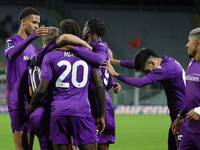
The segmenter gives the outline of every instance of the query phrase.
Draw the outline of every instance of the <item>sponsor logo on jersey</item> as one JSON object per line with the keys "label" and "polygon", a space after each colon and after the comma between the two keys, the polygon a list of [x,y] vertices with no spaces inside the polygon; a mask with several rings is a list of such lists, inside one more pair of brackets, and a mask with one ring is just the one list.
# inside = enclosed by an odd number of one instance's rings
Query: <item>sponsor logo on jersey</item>
{"label": "sponsor logo on jersey", "polygon": [[33,56],[24,56],[23,59],[23,61],[29,61],[33,59]]}
{"label": "sponsor logo on jersey", "polygon": [[199,78],[200,76],[199,74],[191,74],[186,76],[186,80],[198,82],[200,82]]}

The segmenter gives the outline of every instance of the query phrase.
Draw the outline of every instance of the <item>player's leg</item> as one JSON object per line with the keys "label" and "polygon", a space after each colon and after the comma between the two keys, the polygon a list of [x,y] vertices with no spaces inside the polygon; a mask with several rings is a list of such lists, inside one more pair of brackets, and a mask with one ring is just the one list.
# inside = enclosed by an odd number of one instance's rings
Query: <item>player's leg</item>
{"label": "player's leg", "polygon": [[90,116],[91,117],[69,117],[70,119],[69,123],[70,122],[68,130],[69,131],[71,135],[73,135],[74,144],[78,146],[80,150],[96,150],[97,148],[97,137],[95,123],[94,118]]}
{"label": "player's leg", "polygon": [[97,148],[97,144],[98,146],[97,142],[93,142],[95,143],[92,143],[81,145],[78,146],[80,150],[96,150]]}
{"label": "player's leg", "polygon": [[68,146],[63,144],[56,144],[52,143],[53,147],[54,150],[68,150]]}
{"label": "player's leg", "polygon": [[107,143],[103,144],[98,144],[98,150],[109,150],[109,144]]}
{"label": "player's leg", "polygon": [[17,110],[13,110],[9,111],[11,121],[11,125],[13,133],[14,140],[15,144],[17,150],[21,150],[26,149],[28,150],[31,149],[30,146],[30,133],[29,120],[28,111],[23,111],[16,109]]}
{"label": "player's leg", "polygon": [[29,135],[30,134],[24,131],[20,131],[14,130],[13,135],[16,148],[16,150],[29,150],[30,149],[29,144],[28,137]]}
{"label": "player's leg", "polygon": [[30,150],[32,150],[34,141],[35,134],[32,134],[31,132],[30,136],[27,137],[30,139],[28,139],[30,147]]}

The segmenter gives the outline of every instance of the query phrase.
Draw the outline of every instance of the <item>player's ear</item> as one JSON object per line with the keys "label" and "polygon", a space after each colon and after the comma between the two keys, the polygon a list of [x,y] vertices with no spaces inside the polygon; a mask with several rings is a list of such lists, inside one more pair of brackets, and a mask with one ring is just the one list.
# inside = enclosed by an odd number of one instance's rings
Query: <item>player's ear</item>
{"label": "player's ear", "polygon": [[26,19],[25,21],[25,19],[21,19],[21,23],[23,27],[25,24]]}
{"label": "player's ear", "polygon": [[198,38],[195,42],[195,46],[198,47],[200,46],[200,40]]}

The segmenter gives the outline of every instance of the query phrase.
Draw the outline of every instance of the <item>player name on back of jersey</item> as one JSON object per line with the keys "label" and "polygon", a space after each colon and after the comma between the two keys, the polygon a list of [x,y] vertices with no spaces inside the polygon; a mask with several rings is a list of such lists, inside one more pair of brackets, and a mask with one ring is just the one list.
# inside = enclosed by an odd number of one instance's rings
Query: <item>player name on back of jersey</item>
{"label": "player name on back of jersey", "polygon": [[64,57],[75,57],[73,56],[75,55],[70,52],[64,52]]}

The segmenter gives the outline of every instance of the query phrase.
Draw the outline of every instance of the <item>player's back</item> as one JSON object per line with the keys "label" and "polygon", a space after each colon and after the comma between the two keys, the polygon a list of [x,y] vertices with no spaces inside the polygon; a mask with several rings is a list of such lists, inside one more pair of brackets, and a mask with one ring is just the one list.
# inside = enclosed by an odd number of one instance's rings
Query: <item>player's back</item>
{"label": "player's back", "polygon": [[[91,110],[90,111],[90,106],[88,98],[88,87],[91,74],[91,66],[84,61],[78,57],[75,56],[69,52],[59,51],[54,51],[47,54],[44,59],[43,64],[41,77],[44,78],[48,79],[52,81],[54,85],[53,94],[52,106],[52,110],[51,114],[56,116],[57,115],[80,116],[84,117],[89,115]],[[46,73],[44,75],[43,72],[44,72]],[[49,67],[44,67],[47,66]]]}

